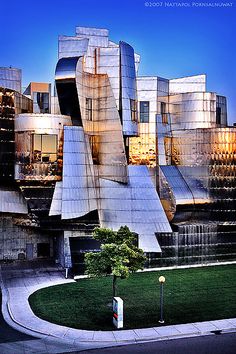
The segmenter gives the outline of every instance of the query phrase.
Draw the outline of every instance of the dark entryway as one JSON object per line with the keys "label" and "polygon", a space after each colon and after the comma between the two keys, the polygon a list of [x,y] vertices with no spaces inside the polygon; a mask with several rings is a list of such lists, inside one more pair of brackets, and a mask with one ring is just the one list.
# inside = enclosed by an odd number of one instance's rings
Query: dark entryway
{"label": "dark entryway", "polygon": [[48,258],[50,257],[50,244],[48,243],[38,243],[37,246],[37,257],[41,257]]}

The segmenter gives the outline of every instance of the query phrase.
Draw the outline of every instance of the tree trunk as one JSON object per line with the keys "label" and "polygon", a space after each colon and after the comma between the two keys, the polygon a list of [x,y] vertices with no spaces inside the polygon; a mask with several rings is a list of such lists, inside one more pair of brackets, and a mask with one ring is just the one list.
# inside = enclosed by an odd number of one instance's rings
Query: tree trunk
{"label": "tree trunk", "polygon": [[113,297],[116,297],[117,289],[117,276],[115,275],[114,274],[112,279],[113,293]]}

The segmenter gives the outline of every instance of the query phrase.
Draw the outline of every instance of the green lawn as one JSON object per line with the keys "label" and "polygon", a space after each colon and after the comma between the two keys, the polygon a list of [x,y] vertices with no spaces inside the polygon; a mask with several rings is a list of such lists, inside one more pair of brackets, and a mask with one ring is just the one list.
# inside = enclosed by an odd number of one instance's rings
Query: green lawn
{"label": "green lawn", "polygon": [[[154,272],[137,273],[132,275],[126,280],[118,280],[118,294],[124,301],[124,328],[138,328],[158,326],[159,312],[159,289],[158,276],[163,275],[167,278],[164,287],[164,316],[166,325],[219,319],[236,317],[236,264],[223,266],[173,270]],[[71,327],[85,329],[108,330],[113,329],[112,322],[112,310],[111,306],[112,294],[112,284],[111,277],[95,279],[82,279],[75,283],[60,285],[42,289],[29,296],[29,302],[35,314],[41,318],[59,324]]]}

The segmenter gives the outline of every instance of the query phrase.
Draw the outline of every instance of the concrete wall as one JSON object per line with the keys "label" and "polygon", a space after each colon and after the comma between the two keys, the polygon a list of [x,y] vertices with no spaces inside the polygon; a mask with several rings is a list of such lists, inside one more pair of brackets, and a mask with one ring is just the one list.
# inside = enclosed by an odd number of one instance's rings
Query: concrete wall
{"label": "concrete wall", "polygon": [[34,259],[38,257],[38,244],[41,243],[49,244],[50,250],[50,257],[54,256],[53,255],[53,236],[35,228],[19,225],[24,222],[24,219],[18,216],[8,216],[2,214],[0,217],[0,260],[1,260]]}

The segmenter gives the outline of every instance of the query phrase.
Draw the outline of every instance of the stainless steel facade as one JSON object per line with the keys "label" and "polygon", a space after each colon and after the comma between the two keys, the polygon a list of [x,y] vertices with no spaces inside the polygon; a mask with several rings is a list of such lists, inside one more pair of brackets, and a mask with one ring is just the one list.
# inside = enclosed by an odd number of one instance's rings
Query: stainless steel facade
{"label": "stainless steel facade", "polygon": [[23,95],[26,95],[33,100],[33,112],[36,113],[51,113],[51,108],[52,104],[51,99],[51,84],[47,83],[45,83],[31,82],[25,90]]}
{"label": "stainless steel facade", "polygon": [[0,87],[11,89],[20,93],[21,93],[22,79],[22,73],[21,69],[9,67],[0,67]]}
{"label": "stainless steel facade", "polygon": [[[91,249],[99,250],[99,245],[90,237],[95,226],[109,227],[116,229],[125,224],[138,235],[139,246],[148,254],[149,264],[162,265],[209,262],[219,260],[233,260],[236,255],[236,228],[235,211],[236,201],[235,184],[236,128],[227,126],[227,102],[225,97],[212,92],[207,92],[206,74],[174,79],[168,79],[155,76],[138,77],[140,57],[128,43],[123,42],[115,43],[109,39],[109,32],[105,29],[77,27],[75,36],[59,36],[58,59],[55,74],[55,94],[50,100],[51,106],[48,112],[43,96],[35,96],[33,92],[41,94],[51,91],[44,83],[31,83],[25,93],[31,96],[34,102],[34,114],[31,109],[33,102],[29,100],[31,111],[11,111],[5,118],[8,123],[15,121],[11,128],[14,139],[11,153],[15,156],[12,160],[14,186],[0,186],[0,213],[16,213],[16,204],[21,216],[17,220],[12,218],[11,225],[27,225],[31,230],[37,227],[38,232],[33,235],[36,243],[41,232],[47,231],[44,254],[52,255],[52,245],[54,241],[54,256],[64,267],[79,266],[80,272],[84,253]],[[34,257],[42,255],[42,247],[37,248],[34,243]],[[4,88],[0,97],[14,95],[14,91],[8,91]],[[26,243],[21,252],[28,259]],[[23,102],[27,97],[19,96]],[[5,179],[10,182],[10,175]]]}

